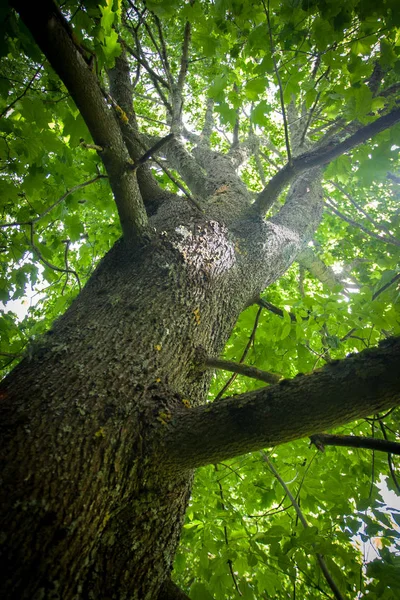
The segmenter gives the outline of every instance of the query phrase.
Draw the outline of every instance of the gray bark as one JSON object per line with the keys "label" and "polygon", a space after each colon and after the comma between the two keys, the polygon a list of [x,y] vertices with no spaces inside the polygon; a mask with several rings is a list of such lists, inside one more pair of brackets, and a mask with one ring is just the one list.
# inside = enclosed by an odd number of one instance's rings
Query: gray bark
{"label": "gray bark", "polygon": [[[273,392],[268,410],[260,408],[260,396],[244,397],[244,408],[261,419],[250,418],[239,426],[238,407],[232,411],[232,398],[212,408],[216,423],[211,422],[209,408],[204,406],[210,375],[196,370],[196,350],[200,345],[209,356],[219,356],[241,311],[285,272],[317,228],[322,212],[318,156],[301,156],[261,194],[256,209],[250,206],[250,195],[235,171],[235,156],[222,156],[200,143],[193,155],[169,144],[167,157],[179,167],[183,178],[202,201],[202,213],[181,198],[160,194],[149,174],[124,170],[129,159],[138,155],[137,139],[131,140],[99,92],[96,79],[66,34],[51,2],[41,2],[42,24],[36,29],[37,10],[29,2],[13,1],[76,101],[97,145],[104,148],[102,155],[119,210],[125,240],[116,243],[71,307],[1,385],[2,474],[0,535],[3,578],[0,589],[2,598],[154,600],[169,576],[191,488],[192,467],[220,457],[309,434],[310,406],[303,397],[287,422],[291,433],[280,437],[277,427],[268,439],[264,431],[271,417],[284,422],[288,416],[285,401],[302,389],[308,394],[323,394],[323,388],[291,383],[287,391]],[[287,203],[269,222],[262,218],[262,209],[291,182]],[[212,435],[188,445],[193,423],[203,432],[228,425],[226,438],[215,436],[218,452],[212,452]],[[370,406],[375,409],[397,401],[397,381],[391,381],[392,396]],[[318,423],[337,424],[333,409]],[[366,413],[357,403],[349,416],[355,418]],[[157,212],[147,221],[144,202]],[[191,460],[177,459],[186,447]],[[123,96],[114,80],[115,94]],[[237,430],[240,441],[231,440]]]}
{"label": "gray bark", "polygon": [[2,464],[3,478],[2,494],[3,514],[0,530],[6,543],[2,545],[4,570],[3,597],[48,598],[59,593],[63,599],[95,597],[153,599],[170,569],[179,537],[192,477],[190,471],[167,474],[160,467],[157,449],[163,447],[163,439],[175,410],[188,398],[193,406],[204,402],[209,375],[196,372],[194,361],[196,348],[201,345],[209,355],[219,356],[241,310],[269,283],[281,275],[296,255],[301,241],[285,227],[243,217],[228,226],[194,210],[182,198],[164,204],[150,222],[156,231],[151,242],[133,248],[120,241],[108,254],[73,305],[42,340],[32,347],[29,355],[3,383],[1,427],[3,442]]}

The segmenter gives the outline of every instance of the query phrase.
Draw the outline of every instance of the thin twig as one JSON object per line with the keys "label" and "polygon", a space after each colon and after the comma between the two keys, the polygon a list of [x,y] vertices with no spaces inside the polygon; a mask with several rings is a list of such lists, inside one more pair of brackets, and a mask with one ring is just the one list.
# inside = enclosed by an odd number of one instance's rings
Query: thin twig
{"label": "thin twig", "polygon": [[241,363],[216,358],[208,357],[204,359],[204,366],[208,368],[214,368],[229,371],[265,382],[271,384],[276,384],[283,378],[279,375],[266,371],[261,370],[255,367]]}
{"label": "thin twig", "polygon": [[[270,470],[284,489],[298,517],[304,528],[308,528],[308,524],[296,500],[274,466],[267,454],[263,453],[263,459],[267,464]],[[332,577],[326,565],[324,558],[320,553],[316,553],[317,559],[324,576],[336,599],[337,600],[345,600]]]}
{"label": "thin twig", "polygon": [[287,119],[286,111],[284,102],[282,82],[280,76],[275,56],[275,48],[273,42],[272,32],[270,18],[270,4],[269,0],[268,1],[268,9],[266,6],[264,0],[261,1],[263,5],[267,20],[269,33],[271,52],[272,57],[273,61],[275,74],[277,78],[279,90],[280,100],[281,107],[284,127],[285,139],[287,155],[287,159],[289,164],[291,163],[291,152],[290,147],[288,126]]}
{"label": "thin twig", "polygon": [[11,108],[25,95],[33,83],[36,78],[36,77],[42,68],[42,65],[40,65],[24,89],[22,93],[13,100],[0,114],[0,118],[1,118],[6,115]]}
{"label": "thin twig", "polygon": [[175,134],[171,133],[166,136],[160,139],[136,161],[132,164],[128,164],[127,167],[128,170],[135,170],[146,162],[158,151],[173,139],[174,135]]}
{"label": "thin twig", "polygon": [[48,267],[53,270],[59,272],[68,274],[70,273],[74,275],[78,284],[79,290],[80,292],[82,288],[78,274],[75,270],[58,267],[54,265],[45,259],[40,251],[37,247],[34,242],[34,227],[33,223],[27,223],[30,227],[30,245],[40,261]]}
{"label": "thin twig", "polygon": [[[393,462],[392,455],[389,451],[388,456],[388,463],[390,474],[398,492],[400,493],[400,485],[397,479],[395,472]],[[380,427],[383,435],[386,441],[387,441],[387,437],[386,428],[382,420],[380,418],[379,423]],[[393,444],[393,442],[386,442],[392,444]]]}
{"label": "thin twig", "polygon": [[41,219],[48,214],[57,206],[63,202],[69,195],[101,179],[106,179],[108,176],[100,174],[90,180],[77,185],[68,190],[57,200],[52,204],[42,213],[38,216],[28,221],[21,222],[1,223],[0,228],[13,227],[18,226],[35,224]]}
{"label": "thin twig", "polygon": [[310,440],[319,450],[323,452],[325,446],[335,446],[357,448],[376,450],[392,454],[400,455],[400,444],[395,442],[388,441],[387,439],[383,440],[378,438],[373,438],[361,436],[353,436],[339,435],[318,433],[310,436]]}
{"label": "thin twig", "polygon": [[335,202],[331,198],[327,198],[326,204],[330,211],[347,223],[361,230],[368,235],[373,238],[385,243],[392,244],[400,248],[400,241],[396,240],[394,237],[390,237],[378,234],[372,231],[363,225],[346,216],[337,209]]}
{"label": "thin twig", "polygon": [[310,125],[317,105],[320,97],[321,95],[321,91],[319,91],[309,112],[307,120],[300,138],[299,147],[303,145],[305,138],[306,135]]}
{"label": "thin twig", "polygon": [[364,210],[362,206],[358,204],[350,194],[339,184],[331,180],[328,181],[341,192],[351,203],[366,219],[370,221],[373,226],[385,232],[387,236],[397,241],[390,233],[388,229],[385,226],[378,223]]}
{"label": "thin twig", "polygon": [[372,299],[373,300],[374,300],[382,293],[397,281],[400,279],[400,273],[398,273],[388,282],[383,286],[378,291],[373,294]]}
{"label": "thin twig", "polygon": [[162,30],[161,20],[153,13],[153,17],[157,27],[158,33],[159,38],[161,46],[161,58],[164,66],[164,70],[166,74],[169,85],[169,89],[172,91],[174,83],[168,57],[168,54]]}
{"label": "thin twig", "polygon": [[170,170],[166,167],[156,158],[152,157],[152,161],[158,165],[171,181],[175,185],[180,189],[194,207],[201,212],[205,212],[201,206],[186,189],[172,174]]}
{"label": "thin twig", "polygon": [[[227,560],[232,579],[236,590],[239,596],[243,596],[238,585],[233,569],[233,564],[231,559]],[[220,479],[217,479],[217,484],[219,488],[219,493],[221,500],[221,505],[223,511],[227,510],[226,508],[224,496],[223,489]],[[226,525],[224,525],[224,534],[225,542],[226,546],[229,546],[229,542],[228,531]],[[217,463],[214,467],[215,471],[219,472]]]}
{"label": "thin twig", "polygon": [[[247,344],[241,357],[238,363],[243,363],[254,340],[259,321],[263,307],[260,307],[257,312],[252,331]],[[219,400],[226,391],[235,380],[237,376],[237,373],[233,373],[233,374],[225,384],[217,395],[214,400],[215,401]]]}

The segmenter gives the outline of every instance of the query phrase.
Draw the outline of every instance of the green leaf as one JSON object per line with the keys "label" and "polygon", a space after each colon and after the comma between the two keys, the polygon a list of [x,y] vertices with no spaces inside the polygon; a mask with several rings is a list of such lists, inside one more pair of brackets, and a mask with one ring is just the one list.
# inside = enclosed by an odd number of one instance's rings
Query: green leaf
{"label": "green leaf", "polygon": [[195,582],[191,585],[189,593],[191,600],[213,600],[212,596],[208,590],[205,584],[201,582]]}
{"label": "green leaf", "polygon": [[265,92],[268,86],[268,80],[263,77],[258,77],[247,82],[245,86],[244,92],[246,97],[250,100],[257,100],[261,94]]}
{"label": "green leaf", "polygon": [[262,127],[264,126],[268,126],[269,122],[267,116],[273,109],[271,105],[264,100],[256,104],[251,113],[251,118],[253,123]]}

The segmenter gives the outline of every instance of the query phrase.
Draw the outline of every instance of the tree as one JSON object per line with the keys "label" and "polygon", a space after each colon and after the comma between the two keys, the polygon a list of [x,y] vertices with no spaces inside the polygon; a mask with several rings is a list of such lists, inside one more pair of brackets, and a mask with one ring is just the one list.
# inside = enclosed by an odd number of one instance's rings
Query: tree
{"label": "tree", "polygon": [[[249,3],[236,1],[63,2],[14,0],[3,10],[1,109],[3,300],[23,298],[28,284],[47,296],[20,322],[8,312],[2,322],[4,368],[26,353],[2,383],[2,563],[6,573],[1,589],[4,598],[188,598],[169,578],[190,497],[194,470],[202,466],[190,505],[185,532],[175,565],[175,579],[193,598],[285,598],[289,596],[394,598],[400,585],[396,558],[390,551],[398,515],[386,516],[381,509],[377,472],[387,473],[378,451],[386,451],[394,478],[396,407],[400,402],[399,352],[397,291],[398,231],[399,48],[396,3],[278,1]],[[360,584],[361,557],[350,538],[361,531],[361,536],[382,536],[381,560],[370,563],[365,581]],[[213,368],[254,377],[213,401],[222,377],[212,380]],[[331,443],[375,450],[373,468],[366,453],[337,449],[317,456],[298,440],[309,436],[320,450]],[[334,434],[355,433],[350,440],[321,433],[345,425]],[[381,432],[382,440],[366,439],[367,429]],[[286,482],[295,476],[299,483],[294,496]],[[250,452],[240,470],[232,460]],[[258,451],[282,445],[273,455]],[[328,455],[337,470],[327,469]]]}

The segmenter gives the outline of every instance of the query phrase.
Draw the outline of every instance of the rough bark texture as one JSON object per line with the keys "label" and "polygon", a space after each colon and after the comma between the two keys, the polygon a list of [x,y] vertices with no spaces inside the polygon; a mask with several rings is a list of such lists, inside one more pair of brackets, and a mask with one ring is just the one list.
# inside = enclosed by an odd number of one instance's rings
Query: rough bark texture
{"label": "rough bark texture", "polygon": [[301,374],[292,380],[284,380],[276,385],[226,399],[188,411],[177,410],[168,432],[167,444],[168,452],[163,454],[163,462],[173,470],[197,467],[206,464],[219,462],[247,452],[284,443],[350,422],[383,411],[400,404],[400,338],[395,338],[374,349],[370,349],[342,361],[333,361],[312,374],[306,375]]}
{"label": "rough bark texture", "polygon": [[154,598],[171,566],[190,489],[191,472],[166,475],[157,462],[157,450],[174,411],[188,398],[194,405],[204,401],[209,375],[198,373],[193,363],[196,348],[201,345],[209,355],[219,355],[242,308],[266,285],[281,274],[295,254],[295,245],[286,229],[251,220],[232,223],[231,231],[222,223],[202,215],[177,198],[172,205],[165,205],[152,220],[157,232],[151,242],[131,249],[120,241],[105,258],[76,301],[2,385],[3,487],[4,518],[1,524],[4,551],[2,559],[6,574],[2,597],[35,598]]}
{"label": "rough bark texture", "polygon": [[[250,419],[241,422],[229,401],[222,401],[219,408],[203,407],[210,377],[196,368],[196,348],[201,347],[208,356],[219,356],[241,311],[259,297],[259,293],[283,274],[316,230],[322,214],[321,172],[316,154],[306,163],[300,156],[265,189],[254,208],[250,204],[250,194],[236,173],[240,151],[222,155],[209,149],[206,136],[191,155],[177,139],[163,150],[202,204],[198,211],[181,198],[161,193],[145,168],[137,174],[125,169],[127,161],[140,155],[137,138],[132,141],[101,94],[96,79],[66,33],[65,25],[50,0],[41,4],[41,12],[28,1],[13,1],[76,102],[97,144],[103,147],[102,157],[115,197],[125,238],[108,253],[78,298],[1,386],[0,429],[3,441],[0,538],[2,572],[1,597],[24,599],[83,599],[154,600],[169,576],[191,487],[193,465],[309,433],[310,406],[304,398],[310,393],[316,408],[325,386],[308,388],[305,377],[302,400],[293,408],[296,383],[265,394],[269,404],[262,410],[259,395],[247,397]],[[286,204],[272,220],[263,220],[261,207],[267,206],[290,183]],[[398,376],[390,379],[392,397],[370,405],[372,411],[398,401]],[[110,86],[120,96],[118,77],[123,77],[124,64],[117,62]],[[203,441],[197,436],[195,450],[187,442],[194,426],[204,433]],[[339,422],[330,404],[327,420],[318,419],[318,427]],[[346,417],[356,418],[367,411],[358,404]],[[266,438],[265,427],[269,418],[275,419],[274,431]],[[289,433],[279,437],[279,423],[287,421]],[[230,426],[230,440],[217,434]],[[164,598],[174,590],[173,586],[164,586]],[[188,448],[191,460],[178,459]],[[214,439],[219,451],[210,453]],[[179,433],[177,444],[173,438],[174,427]],[[376,382],[375,393],[383,389]],[[216,422],[209,418],[215,410]]]}

